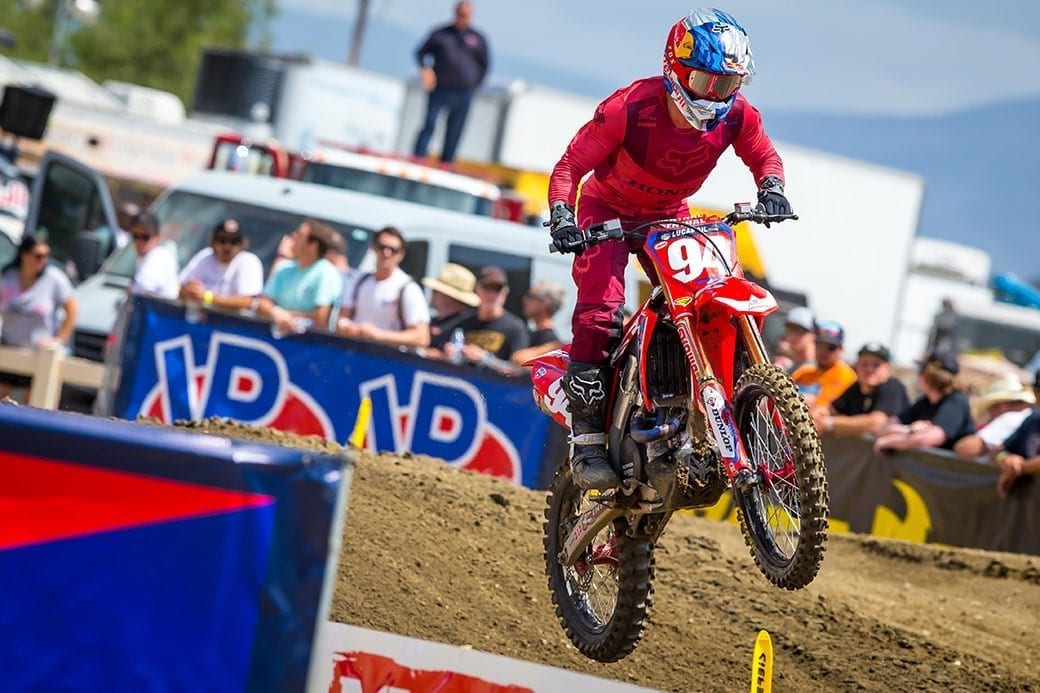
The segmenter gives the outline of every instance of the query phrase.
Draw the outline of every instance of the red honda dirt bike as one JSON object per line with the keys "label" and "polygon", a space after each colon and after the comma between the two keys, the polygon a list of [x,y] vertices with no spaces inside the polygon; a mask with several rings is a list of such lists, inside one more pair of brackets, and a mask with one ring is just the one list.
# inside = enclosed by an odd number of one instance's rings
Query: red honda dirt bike
{"label": "red honda dirt bike", "polygon": [[[607,240],[640,240],[658,281],[649,298],[628,322],[610,360],[615,372],[609,394],[606,426],[609,457],[622,482],[614,491],[585,492],[573,483],[568,463],[559,466],[548,496],[544,540],[547,575],[558,618],[573,644],[586,656],[606,663],[628,656],[641,638],[651,602],[655,544],[675,510],[713,506],[729,487],[733,495],[743,536],[759,569],[774,585],[791,590],[808,586],[820,569],[826,538],[828,498],[823,454],[818,436],[803,398],[787,373],[770,364],[760,332],[764,317],[778,308],[771,293],[745,278],[738,264],[731,225],[742,221],[775,222],[798,217],[763,215],[746,204],[726,216],[649,222],[626,229],[616,220],[590,227],[575,247],[586,247]],[[535,398],[540,407],[562,425],[570,427],[562,381],[569,360],[565,347],[530,362]]]}

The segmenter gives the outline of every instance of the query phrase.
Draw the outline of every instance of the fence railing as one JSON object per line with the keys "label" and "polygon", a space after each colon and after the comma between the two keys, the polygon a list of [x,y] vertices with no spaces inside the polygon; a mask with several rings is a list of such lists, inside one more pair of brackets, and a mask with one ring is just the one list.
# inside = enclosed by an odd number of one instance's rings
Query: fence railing
{"label": "fence railing", "polygon": [[60,400],[62,384],[66,384],[95,389],[99,388],[103,380],[104,368],[102,364],[80,358],[66,356],[64,349],[47,347],[36,350],[13,347],[0,347],[0,371],[20,375],[28,376],[32,378],[28,401],[31,406],[47,409],[57,409]]}

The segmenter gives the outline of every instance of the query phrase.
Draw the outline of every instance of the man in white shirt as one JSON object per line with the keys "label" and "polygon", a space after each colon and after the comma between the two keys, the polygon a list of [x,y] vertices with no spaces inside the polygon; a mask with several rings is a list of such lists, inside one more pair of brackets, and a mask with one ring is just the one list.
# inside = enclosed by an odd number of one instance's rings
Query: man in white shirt
{"label": "man in white shirt", "polygon": [[344,296],[336,331],[346,336],[397,346],[424,347],[430,344],[430,315],[425,296],[419,284],[399,267],[406,253],[406,243],[399,229],[389,226],[374,233],[371,245],[375,253],[376,266],[374,273],[359,277],[350,293]]}
{"label": "man in white shirt", "polygon": [[240,310],[249,308],[255,298],[262,293],[264,280],[262,263],[258,256],[246,249],[248,243],[236,219],[225,219],[212,230],[211,246],[200,250],[188,263],[180,274],[181,287],[180,296],[182,300],[193,301],[227,310]]}
{"label": "man in white shirt", "polygon": [[129,289],[132,294],[153,296],[170,300],[178,298],[180,284],[177,273],[177,259],[174,251],[169,245],[161,244],[159,220],[151,212],[143,211],[136,216],[131,224],[130,232],[133,245],[138,257],[135,273]]}

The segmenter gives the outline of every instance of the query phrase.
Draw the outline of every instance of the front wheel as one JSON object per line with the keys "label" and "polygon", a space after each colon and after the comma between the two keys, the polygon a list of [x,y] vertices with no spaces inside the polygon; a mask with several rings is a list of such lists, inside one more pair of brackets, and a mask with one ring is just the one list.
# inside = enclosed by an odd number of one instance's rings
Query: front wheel
{"label": "front wheel", "polygon": [[593,539],[573,566],[564,566],[558,558],[565,540],[579,515],[595,506],[588,494],[574,484],[568,466],[564,465],[557,471],[548,499],[544,529],[545,560],[549,587],[559,620],[570,640],[583,655],[601,662],[614,662],[630,654],[641,639],[650,607],[654,572],[653,543],[645,535],[633,537],[626,533],[627,522],[622,517],[608,525]]}
{"label": "front wheel", "polygon": [[782,370],[769,364],[758,364],[749,368],[740,378],[735,388],[734,407],[737,428],[755,476],[754,482],[741,488],[734,487],[734,495],[740,511],[740,525],[755,562],[766,577],[778,587],[794,590],[807,586],[818,573],[825,548],[828,513],[828,499],[825,464],[821,444],[804,400],[794,384]]}

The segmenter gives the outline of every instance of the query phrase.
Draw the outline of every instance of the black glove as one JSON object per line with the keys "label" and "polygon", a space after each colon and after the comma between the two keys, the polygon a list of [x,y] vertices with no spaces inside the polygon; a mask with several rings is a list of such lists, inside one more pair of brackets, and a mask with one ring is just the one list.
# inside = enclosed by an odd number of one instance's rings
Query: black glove
{"label": "black glove", "polygon": [[[761,183],[757,196],[759,203],[756,210],[769,215],[792,215],[791,205],[784,194],[783,182],[777,176],[767,176]],[[770,223],[766,223],[767,229]]]}
{"label": "black glove", "polygon": [[579,257],[584,251],[584,247],[571,248],[568,244],[580,242],[584,237],[582,231],[576,225],[573,208],[569,205],[562,201],[554,201],[551,206],[551,215],[548,224],[550,230],[553,244],[559,252],[564,253],[572,252]]}

